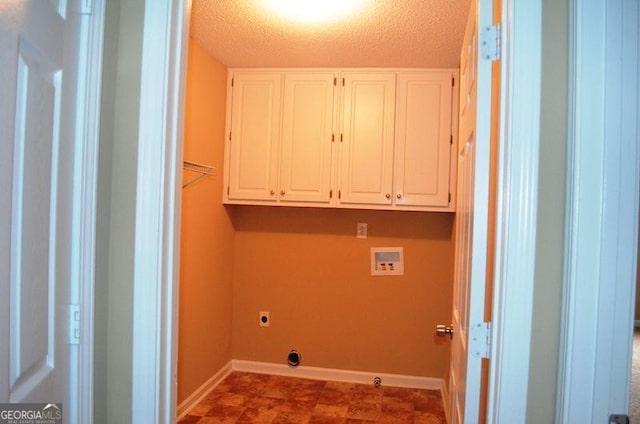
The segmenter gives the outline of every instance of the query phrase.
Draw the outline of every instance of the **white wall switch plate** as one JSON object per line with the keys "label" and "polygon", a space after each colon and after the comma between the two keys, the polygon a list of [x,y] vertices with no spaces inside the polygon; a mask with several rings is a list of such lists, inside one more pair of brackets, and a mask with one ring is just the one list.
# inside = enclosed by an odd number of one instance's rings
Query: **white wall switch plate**
{"label": "white wall switch plate", "polygon": [[368,224],[366,223],[357,223],[357,232],[356,237],[362,239],[366,239],[367,237],[368,228]]}

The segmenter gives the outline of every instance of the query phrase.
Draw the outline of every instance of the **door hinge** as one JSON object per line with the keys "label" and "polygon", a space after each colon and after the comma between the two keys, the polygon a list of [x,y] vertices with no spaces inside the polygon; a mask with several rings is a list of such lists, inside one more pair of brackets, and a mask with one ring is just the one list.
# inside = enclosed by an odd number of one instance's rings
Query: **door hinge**
{"label": "door hinge", "polygon": [[629,424],[630,420],[628,415],[616,414],[611,414],[609,418],[609,423],[620,424]]}
{"label": "door hinge", "polygon": [[482,28],[480,36],[480,51],[482,59],[493,61],[500,60],[501,56],[500,46],[501,42],[501,28],[500,23],[496,25],[487,26]]}
{"label": "door hinge", "polygon": [[232,78],[231,83],[231,87],[234,87],[234,78]]}
{"label": "door hinge", "polygon": [[452,76],[452,81],[451,86],[454,87],[455,85],[455,77]]}
{"label": "door hinge", "polygon": [[453,145],[453,135],[450,135],[450,144]]}
{"label": "door hinge", "polygon": [[331,142],[334,142],[335,140],[335,134],[332,134],[331,137]]}
{"label": "door hinge", "polygon": [[329,198],[331,199],[333,194],[333,190],[331,189],[330,188]]}
{"label": "door hinge", "polygon": [[230,130],[228,140],[231,141],[232,137],[232,133]]}
{"label": "door hinge", "polygon": [[473,324],[470,329],[470,343],[469,347],[474,357],[485,358],[490,358],[491,327],[491,322],[482,322]]}
{"label": "door hinge", "polygon": [[452,199],[451,193],[448,193],[448,202],[451,203],[451,199]]}
{"label": "door hinge", "polygon": [[340,137],[340,142],[343,142],[343,135],[341,132]]}
{"label": "door hinge", "polygon": [[336,86],[337,86],[337,79],[335,76],[333,80],[333,85]]}
{"label": "door hinge", "polygon": [[338,193],[338,199],[341,199],[341,190],[339,190]]}
{"label": "door hinge", "polygon": [[76,345],[80,344],[80,303],[68,304],[68,344],[72,345]]}
{"label": "door hinge", "polygon": [[229,196],[230,192],[230,186],[228,186],[226,192],[227,192],[227,196]]}
{"label": "door hinge", "polygon": [[342,81],[342,86],[345,86],[345,79],[343,76]]}

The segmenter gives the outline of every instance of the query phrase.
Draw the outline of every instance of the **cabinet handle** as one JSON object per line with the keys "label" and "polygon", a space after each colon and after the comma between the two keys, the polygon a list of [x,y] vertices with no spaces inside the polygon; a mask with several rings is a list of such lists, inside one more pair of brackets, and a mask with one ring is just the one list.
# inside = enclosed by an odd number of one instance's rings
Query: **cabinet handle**
{"label": "cabinet handle", "polygon": [[396,199],[401,199],[402,198],[402,194],[400,193],[398,193],[396,197],[398,198]]}
{"label": "cabinet handle", "polygon": [[280,193],[281,196],[284,196],[285,195],[285,191],[283,190],[281,190]]}
{"label": "cabinet handle", "polygon": [[270,193],[271,196],[274,196],[275,195],[275,191],[273,190],[271,190]]}
{"label": "cabinet handle", "polygon": [[388,199],[392,198],[390,197],[392,196],[388,193],[384,196]]}

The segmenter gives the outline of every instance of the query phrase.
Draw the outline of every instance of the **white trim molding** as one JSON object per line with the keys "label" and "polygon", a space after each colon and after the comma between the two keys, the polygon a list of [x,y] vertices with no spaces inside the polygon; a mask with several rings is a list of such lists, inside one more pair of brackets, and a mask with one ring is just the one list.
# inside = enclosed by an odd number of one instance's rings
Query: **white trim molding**
{"label": "white trim molding", "polygon": [[527,410],[535,257],[539,158],[541,63],[541,0],[524,1],[508,0],[503,3],[502,18],[502,78],[501,119],[496,232],[496,255],[493,308],[490,375],[487,423],[522,422]]}
{"label": "white trim molding", "polygon": [[77,353],[78,372],[76,378],[75,391],[72,398],[77,400],[78,409],[71,412],[71,421],[93,423],[94,407],[94,350],[95,310],[95,265],[99,138],[102,79],[102,63],[104,40],[105,0],[95,0],[90,14],[82,14],[72,10],[70,19],[79,19],[78,88],[75,122],[76,144],[74,163],[74,184],[72,221],[73,229],[72,273],[73,301],[81,304],[80,342]]}
{"label": "white trim molding", "polygon": [[570,47],[569,62],[570,76],[567,202],[563,311],[556,423],[608,423],[610,414],[628,414],[636,263],[637,258],[638,200],[640,152],[638,90],[640,5],[635,0],[570,0]]}
{"label": "white trim molding", "polygon": [[177,397],[177,312],[180,220],[181,170],[186,57],[190,9],[190,1],[156,0],[145,4],[141,79],[135,232],[133,321],[132,422],[167,424],[175,422]]}

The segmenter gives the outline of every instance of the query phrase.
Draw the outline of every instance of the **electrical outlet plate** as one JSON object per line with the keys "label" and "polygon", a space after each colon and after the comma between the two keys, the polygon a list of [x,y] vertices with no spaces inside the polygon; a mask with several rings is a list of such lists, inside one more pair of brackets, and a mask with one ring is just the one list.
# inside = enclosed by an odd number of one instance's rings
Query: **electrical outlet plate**
{"label": "electrical outlet plate", "polygon": [[262,327],[269,327],[270,325],[270,319],[269,312],[266,312],[262,311],[264,312],[259,312],[259,325]]}

